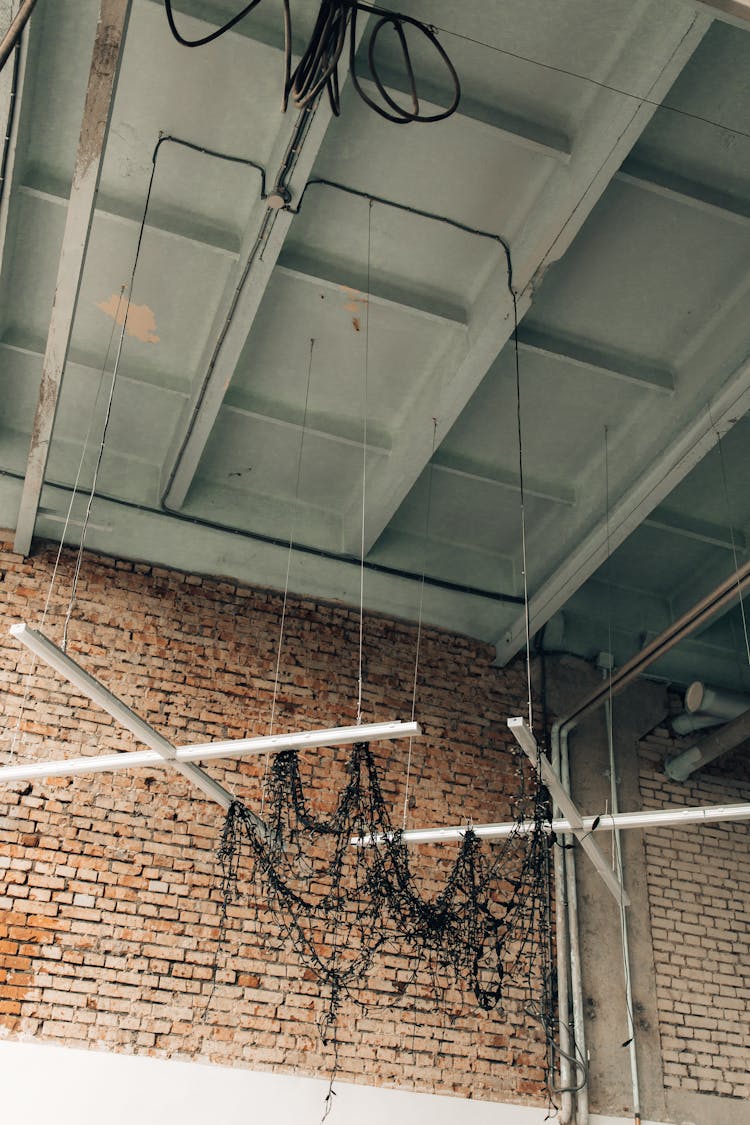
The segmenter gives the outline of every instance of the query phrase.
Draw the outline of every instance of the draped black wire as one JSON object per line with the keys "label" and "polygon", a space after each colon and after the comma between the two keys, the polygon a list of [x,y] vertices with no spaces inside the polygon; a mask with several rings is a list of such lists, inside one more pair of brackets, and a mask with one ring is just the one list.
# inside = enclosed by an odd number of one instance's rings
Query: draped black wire
{"label": "draped black wire", "polygon": [[[239,894],[240,880],[257,878],[279,930],[286,934],[301,963],[317,979],[325,1002],[319,1028],[324,1041],[335,1026],[343,1001],[350,999],[368,1005],[388,974],[377,974],[379,956],[401,958],[402,967],[385,1002],[398,1003],[413,988],[433,1012],[444,1010],[448,989],[455,989],[485,1012],[498,1007],[510,992],[522,1002],[525,1013],[551,1035],[552,1009],[549,963],[549,834],[543,827],[549,816],[547,794],[542,785],[518,794],[517,825],[508,838],[483,843],[468,826],[441,890],[423,894],[400,831],[392,827],[372,751],[365,742],[353,746],[346,765],[346,779],[332,814],[323,818],[311,810],[302,781],[297,752],[278,753],[269,774],[264,833],[241,800],[234,801],[227,814],[218,850],[223,906],[221,934],[225,933],[227,913]],[[352,837],[372,836],[371,846],[352,846]]]}
{"label": "draped black wire", "polygon": [[[458,107],[461,94],[459,75],[432,26],[410,16],[361,0],[320,0],[318,13],[312,33],[296,67],[292,70],[292,20],[290,0],[282,0],[284,39],[284,72],[282,108],[285,112],[290,101],[298,110],[311,106],[321,92],[325,89],[334,116],[340,114],[339,64],[349,38],[349,65],[353,87],[364,102],[384,119],[397,124],[441,121],[452,115]],[[412,53],[416,47],[418,52],[431,52],[446,75],[449,105],[445,108],[426,110],[420,96]],[[378,59],[378,42],[389,29],[395,35],[407,91],[402,96],[407,105],[389,93]],[[262,0],[251,0],[223,25],[197,39],[189,39],[179,30],[174,17],[172,0],[164,0],[167,19],[173,37],[183,46],[194,48],[206,45],[228,32],[259,6]],[[358,38],[356,25],[358,13],[376,17],[366,33],[368,43],[365,78],[376,88],[377,97],[367,93],[358,74],[357,61]],[[407,38],[413,39],[411,50]]]}

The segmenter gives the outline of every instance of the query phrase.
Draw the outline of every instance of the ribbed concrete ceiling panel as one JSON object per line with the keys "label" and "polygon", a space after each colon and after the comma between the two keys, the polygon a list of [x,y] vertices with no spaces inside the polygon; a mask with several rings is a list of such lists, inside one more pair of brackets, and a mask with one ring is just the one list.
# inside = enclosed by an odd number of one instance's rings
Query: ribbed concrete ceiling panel
{"label": "ribbed concrete ceiling panel", "polygon": [[[447,217],[476,228],[512,233],[521,221],[529,203],[557,163],[556,154],[527,147],[484,122],[459,114],[444,122],[424,127],[428,132],[401,129],[375,116],[351,91],[343,98],[345,119],[328,136],[316,165],[316,175]],[[389,153],[387,162],[381,156],[386,145]]]}
{"label": "ribbed concrete ceiling panel", "polygon": [[505,276],[505,258],[497,241],[450,226],[446,223],[375,202],[370,213],[369,201],[312,181],[305,193],[299,216],[293,222],[279,262],[291,268],[318,268],[333,274],[343,283],[366,289],[368,277],[374,294],[391,292],[394,298],[436,314],[460,319],[479,292],[490,271],[496,268]]}
{"label": "ribbed concrete ceiling panel", "polygon": [[701,46],[677,79],[666,100],[666,105],[673,108],[660,110],[646,129],[632,156],[643,166],[660,170],[668,179],[705,187],[709,196],[725,194],[750,208],[750,84],[748,78],[748,58],[747,31],[716,21],[708,32]]}
{"label": "ribbed concrete ceiling panel", "polygon": [[[459,70],[464,95],[458,114],[442,124],[397,127],[378,118],[344,85],[341,117],[281,115],[281,0],[267,0],[237,29],[212,45],[189,52],[172,41],[160,1],[133,0],[43,490],[23,517],[40,534],[56,538],[93,419],[82,477],[90,482],[117,337],[117,297],[128,283],[157,141],[162,133],[239,159],[232,162],[166,141],[160,147],[88,542],[92,548],[282,586],[293,534],[292,590],[358,603],[363,441],[366,419],[366,607],[416,616],[425,571],[424,620],[497,642],[500,661],[517,652],[524,635],[513,310],[501,237],[509,244],[516,289],[528,576],[534,629],[561,612],[567,649],[591,656],[611,642],[620,661],[726,574],[748,548],[747,422],[739,422],[749,404],[750,196],[750,33],[712,21],[680,0],[623,5],[619,0],[512,0],[506,3],[404,0],[404,11],[432,23]],[[0,519],[16,525],[24,470],[48,339],[97,15],[96,0],[37,7],[28,38],[28,58],[8,153],[14,188],[0,209]],[[731,612],[660,668],[664,675],[716,674],[737,685],[741,619]],[[237,11],[231,0],[177,0],[177,17],[186,35],[202,34]],[[445,102],[450,86],[435,53],[409,38],[427,107]],[[406,84],[393,31],[385,27],[375,54],[396,97]],[[290,208],[270,210],[250,161],[263,165],[269,189],[292,166]],[[296,50],[312,28],[316,4],[293,5]],[[484,239],[441,218],[499,236]],[[356,67],[366,74],[367,34]]]}
{"label": "ribbed concrete ceiling panel", "polygon": [[[463,334],[463,328],[434,322],[395,304],[372,302],[368,305],[366,293],[343,284],[326,287],[278,267],[272,278],[234,377],[229,401],[234,404],[263,409],[302,421],[311,341],[315,340],[310,378],[309,421],[320,426],[329,424],[351,436],[362,437],[366,400],[368,425],[373,439],[386,437],[452,339]],[[365,363],[367,358],[367,396],[365,401]]]}
{"label": "ribbed concrete ceiling panel", "polygon": [[587,343],[634,360],[639,366],[666,369],[702,326],[706,317],[725,304],[738,284],[746,277],[750,252],[750,224],[746,231],[692,209],[676,207],[673,202],[625,183],[615,182],[595,209],[583,231],[563,261],[549,270],[525,326]]}
{"label": "ribbed concrete ceiling panel", "polygon": [[[603,464],[604,426],[624,424],[634,411],[652,407],[664,397],[663,392],[602,372],[593,371],[561,359],[539,354],[521,346],[519,355],[522,383],[522,415],[524,466],[530,479],[539,482],[546,480],[551,490],[554,482],[574,492],[594,463]],[[513,348],[508,346],[441,447],[441,455],[477,462],[518,477],[518,445],[515,411],[516,396]],[[546,425],[546,419],[555,419],[555,426]]]}

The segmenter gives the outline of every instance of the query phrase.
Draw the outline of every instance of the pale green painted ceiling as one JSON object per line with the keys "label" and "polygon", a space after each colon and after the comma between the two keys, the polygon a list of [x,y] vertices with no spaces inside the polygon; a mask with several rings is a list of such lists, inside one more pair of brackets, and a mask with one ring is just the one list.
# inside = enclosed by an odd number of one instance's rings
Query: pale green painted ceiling
{"label": "pale green painted ceiling", "polygon": [[[415,619],[425,570],[424,619],[496,644],[502,661],[522,644],[522,573],[514,348],[503,239],[510,245],[520,320],[518,331],[529,587],[534,632],[554,616],[556,644],[589,658],[610,647],[621,662],[747,558],[750,368],[750,31],[712,19],[687,0],[603,0],[403,1],[401,10],[435,24],[461,75],[464,95],[459,114],[439,125],[394,126],[378,118],[346,86],[340,119],[319,107],[299,149],[290,211],[268,214],[257,163],[273,186],[297,116],[280,114],[281,8],[273,0],[212,46],[187,52],[171,40],[161,2],[133,1],[35,535],[57,539],[88,432],[99,434],[116,342],[113,313],[130,273],[157,140],[163,133],[241,159],[231,162],[168,142],[161,144],[132,299],[135,334],[126,337],[87,544],[96,550],[277,587],[285,583],[288,538],[295,538],[289,582],[293,591],[358,604],[363,460],[365,464],[366,607]],[[40,1],[27,37],[0,215],[0,525],[16,527],[54,295],[98,11],[97,0]],[[695,677],[750,690],[740,615],[735,609],[663,660],[656,672],[681,683]],[[235,4],[181,0],[175,6],[189,35],[227,18]],[[444,77],[427,55],[416,66],[435,102],[446,95]],[[298,44],[313,23],[316,3],[293,3]],[[398,86],[397,59],[384,41],[381,60]],[[95,449],[84,457],[82,480],[91,480]],[[0,111],[7,107],[10,67],[0,88]]]}

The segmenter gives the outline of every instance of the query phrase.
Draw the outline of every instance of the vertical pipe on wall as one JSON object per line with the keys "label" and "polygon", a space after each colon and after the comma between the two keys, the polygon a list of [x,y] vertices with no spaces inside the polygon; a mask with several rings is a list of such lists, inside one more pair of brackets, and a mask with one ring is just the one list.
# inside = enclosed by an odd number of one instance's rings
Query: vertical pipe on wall
{"label": "vertical pipe on wall", "polygon": [[[554,854],[557,990],[560,1060],[559,1068],[561,1101],[558,1119],[559,1125],[571,1125],[573,1114],[573,1097],[572,1090],[574,1075],[570,1064],[575,1052],[571,1034],[570,1009],[568,924],[567,911],[567,890],[565,874],[566,851],[559,847],[554,847]],[[553,728],[552,745],[552,765],[559,774],[560,764],[559,739],[555,737]],[[555,804],[552,811],[556,817],[559,811]]]}
{"label": "vertical pipe on wall", "polygon": [[[576,1098],[576,1125],[587,1125],[589,1118],[588,1089],[588,1061],[585,1036],[580,944],[578,920],[578,901],[576,879],[575,848],[565,848],[569,945],[570,974],[576,1056],[581,1058],[584,1069],[583,1076]],[[562,783],[567,792],[571,792],[568,740],[569,731],[567,727],[562,729],[560,736],[560,775]],[[572,845],[575,839],[567,834],[564,838],[566,844]]]}
{"label": "vertical pipe on wall", "polygon": [[[627,1016],[627,1032],[630,1060],[634,1120],[640,1123],[641,1117],[640,1095],[637,1056],[636,1032],[634,1020],[634,1014],[627,914],[623,902],[620,906],[620,917]],[[619,806],[612,723],[612,702],[608,698],[605,702],[605,717],[607,732],[609,758],[611,807],[613,816],[618,814]],[[619,880],[624,887],[624,869],[622,853],[620,828],[615,827],[613,831],[613,847]],[[603,668],[605,676],[608,672]]]}

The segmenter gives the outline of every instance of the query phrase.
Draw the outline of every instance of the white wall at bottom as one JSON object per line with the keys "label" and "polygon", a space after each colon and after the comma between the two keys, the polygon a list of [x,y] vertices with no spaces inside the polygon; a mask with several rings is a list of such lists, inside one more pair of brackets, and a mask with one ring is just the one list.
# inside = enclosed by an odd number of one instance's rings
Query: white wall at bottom
{"label": "white wall at bottom", "polygon": [[[327,1080],[146,1057],[80,1050],[35,1042],[2,1039],[0,1043],[0,1085],[4,1120],[22,1125],[160,1125],[203,1125],[214,1121],[224,1125],[253,1125],[267,1122],[277,1125],[319,1125],[327,1089]],[[340,1083],[336,1083],[334,1105],[326,1125],[471,1125],[542,1125],[547,1115],[544,1109]],[[623,1119],[592,1115],[591,1125],[618,1125]]]}

